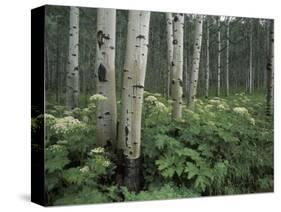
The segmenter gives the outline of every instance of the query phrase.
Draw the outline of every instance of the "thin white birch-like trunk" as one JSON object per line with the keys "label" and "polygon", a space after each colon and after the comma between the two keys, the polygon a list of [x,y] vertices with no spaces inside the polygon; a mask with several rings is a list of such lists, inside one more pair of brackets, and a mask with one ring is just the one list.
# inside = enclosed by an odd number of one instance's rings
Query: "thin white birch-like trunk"
{"label": "thin white birch-like trunk", "polygon": [[209,94],[209,84],[210,68],[209,64],[210,52],[210,46],[209,29],[209,23],[207,17],[206,20],[206,29],[207,27],[206,34],[207,32],[206,37],[206,65],[205,82],[205,97],[208,98]]}
{"label": "thin white birch-like trunk", "polygon": [[69,35],[69,48],[68,63],[68,67],[66,81],[66,105],[68,109],[72,109],[76,107],[78,107],[79,99],[79,65],[78,61],[79,45],[79,8],[77,7],[70,7],[70,14]]}
{"label": "thin white birch-like trunk", "polygon": [[220,96],[220,92],[221,76],[221,31],[220,26],[221,28],[220,23],[220,17],[218,17],[217,20],[217,43],[218,47],[217,60],[217,96]]}
{"label": "thin white birch-like trunk", "polygon": [[250,22],[250,47],[249,64],[249,93],[252,94],[253,90],[253,62],[252,64],[253,58],[253,23],[251,19]]}
{"label": "thin white birch-like trunk", "polygon": [[116,147],[116,121],[117,117],[116,100],[115,75],[115,51],[116,17],[116,9],[97,9],[97,34],[96,57],[96,67],[95,71],[96,85],[96,92],[106,97],[106,100],[97,103],[97,107],[96,140],[98,145],[103,146],[111,146]]}
{"label": "thin white birch-like trunk", "polygon": [[170,93],[170,89],[172,68],[173,52],[173,18],[172,13],[166,13],[166,26],[167,44],[168,51],[167,56],[168,67],[167,74],[167,96],[169,99]]}
{"label": "thin white birch-like trunk", "polygon": [[228,18],[226,25],[227,23],[226,28],[226,35],[227,33],[226,37],[227,35],[226,42],[226,96],[229,96],[229,46],[230,34],[229,27],[230,21]]}
{"label": "thin white birch-like trunk", "polygon": [[172,72],[171,94],[173,102],[172,105],[172,119],[177,120],[181,119],[182,117],[182,98],[183,90],[182,86],[183,82],[182,80],[183,76],[183,45],[184,19],[184,15],[182,14],[176,14],[174,17],[173,22],[174,26],[173,31],[174,29],[173,50]]}
{"label": "thin white birch-like trunk", "polygon": [[140,188],[140,160],[141,148],[140,150],[141,142],[141,123],[143,100],[144,87],[146,70],[149,38],[149,32],[150,12],[144,11],[137,11],[131,10],[129,12],[128,23],[127,40],[125,60],[123,77],[122,98],[121,120],[120,120],[118,144],[118,148],[123,154],[121,161],[123,161],[119,166],[123,167],[124,173],[123,184],[131,191],[138,191]]}
{"label": "thin white birch-like trunk", "polygon": [[274,40],[274,22],[275,21],[271,20],[269,22],[269,49],[267,61],[267,86],[266,105],[266,114],[269,116],[273,114],[273,95],[274,89],[273,91],[274,81]]}
{"label": "thin white birch-like trunk", "polygon": [[141,131],[141,119],[143,100],[144,85],[146,70],[148,48],[149,36],[149,30],[150,12],[144,11],[129,11],[129,16],[127,38],[126,53],[125,60],[123,78],[121,120],[119,130],[119,148],[123,149],[125,156],[129,159],[136,159],[140,157]]}
{"label": "thin white birch-like trunk", "polygon": [[194,105],[194,102],[196,98],[197,91],[198,77],[199,73],[200,57],[202,40],[203,26],[203,16],[199,15],[196,18],[195,30],[195,34],[193,50],[192,68],[191,77],[190,87],[189,98],[189,102],[188,107],[192,109],[193,109]]}

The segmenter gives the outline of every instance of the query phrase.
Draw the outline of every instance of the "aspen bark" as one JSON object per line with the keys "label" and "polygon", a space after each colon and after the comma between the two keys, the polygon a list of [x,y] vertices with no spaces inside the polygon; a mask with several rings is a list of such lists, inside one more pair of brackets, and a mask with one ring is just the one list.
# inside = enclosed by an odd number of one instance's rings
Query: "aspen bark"
{"label": "aspen bark", "polygon": [[68,66],[66,84],[67,88],[66,89],[66,105],[68,109],[72,109],[76,107],[78,107],[79,97],[79,66],[78,62],[79,42],[79,8],[77,7],[70,7],[70,15],[69,36],[69,45]]}
{"label": "aspen bark", "polygon": [[269,116],[273,114],[273,88],[274,80],[273,82],[274,74],[274,23],[272,19],[269,24],[269,49],[267,61],[267,86],[266,105],[266,114]]}
{"label": "aspen bark", "polygon": [[116,23],[116,9],[97,9],[97,24],[96,63],[95,76],[96,80],[96,92],[106,97],[107,99],[101,102],[98,102],[97,107],[96,140],[98,145],[103,146],[109,146],[116,147],[116,121],[117,117],[116,100],[115,75],[115,45]]}
{"label": "aspen bark", "polygon": [[140,160],[141,148],[140,150],[141,142],[141,120],[143,100],[143,96],[145,79],[147,59],[149,36],[149,30],[150,12],[144,11],[133,11],[129,11],[127,38],[126,53],[123,76],[122,100],[121,119],[119,129],[118,148],[122,150],[124,159],[124,184],[130,190],[138,191],[140,187]]}
{"label": "aspen bark", "polygon": [[166,24],[167,46],[168,50],[167,59],[168,63],[167,78],[167,96],[169,99],[170,93],[171,75],[172,66],[173,54],[173,20],[172,13],[166,13],[166,18],[167,26]]}
{"label": "aspen bark", "polygon": [[217,43],[218,47],[217,62],[217,96],[220,96],[220,92],[221,76],[221,38],[220,19],[218,16],[217,21]]}
{"label": "aspen bark", "polygon": [[203,24],[203,18],[200,14],[196,19],[195,31],[195,35],[193,51],[192,67],[191,78],[190,89],[189,98],[189,102],[188,107],[192,109],[194,106],[194,102],[196,98],[197,90],[198,79],[200,60],[201,46],[202,42]]}
{"label": "aspen bark", "polygon": [[209,29],[209,23],[207,19],[206,24],[206,29],[207,27],[206,34],[206,46],[207,44],[206,49],[206,65],[205,82],[205,98],[208,98],[209,94],[209,84],[210,68],[209,62],[210,54],[210,46]]}
{"label": "aspen bark", "polygon": [[226,38],[227,36],[226,41],[226,96],[229,96],[229,42],[230,38],[229,25],[230,20],[227,20],[226,31],[226,35],[227,33]]}
{"label": "aspen bark", "polygon": [[252,94],[253,90],[253,61],[252,63],[253,59],[253,24],[251,19],[250,22],[250,47],[249,64],[249,93]]}
{"label": "aspen bark", "polygon": [[173,20],[174,26],[173,53],[172,70],[172,74],[171,93],[173,102],[172,105],[172,119],[178,120],[182,118],[182,101],[183,87],[182,89],[183,83],[182,79],[183,75],[183,37],[184,19],[184,15],[182,14],[176,14]]}

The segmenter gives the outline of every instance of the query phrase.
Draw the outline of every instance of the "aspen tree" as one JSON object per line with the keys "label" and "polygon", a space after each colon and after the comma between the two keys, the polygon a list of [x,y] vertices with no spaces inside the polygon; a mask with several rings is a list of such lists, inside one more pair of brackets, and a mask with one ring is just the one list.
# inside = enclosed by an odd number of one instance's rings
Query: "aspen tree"
{"label": "aspen tree", "polygon": [[97,111],[96,136],[97,144],[101,146],[111,146],[116,147],[116,120],[117,116],[116,101],[115,74],[115,45],[116,23],[116,9],[97,9],[97,27],[96,62],[95,76],[96,80],[96,92],[106,97],[106,100],[97,103]]}
{"label": "aspen tree", "polygon": [[206,16],[206,46],[207,44],[206,49],[206,65],[205,82],[205,97],[208,98],[209,92],[209,83],[210,69],[210,65],[209,61],[210,57],[210,42],[209,33],[210,35],[209,30],[210,32],[209,27],[209,22]]}
{"label": "aspen tree", "polygon": [[172,72],[171,92],[172,100],[173,100],[172,107],[172,119],[177,119],[177,120],[182,118],[182,103],[183,87],[182,89],[183,83],[182,79],[183,77],[183,41],[184,15],[182,14],[176,14],[174,17],[173,22],[174,26],[173,31],[174,29],[173,50]]}
{"label": "aspen tree", "polygon": [[166,23],[167,23],[166,27],[167,43],[168,50],[167,59],[168,63],[167,78],[167,96],[169,99],[170,93],[171,75],[172,66],[173,54],[173,20],[172,13],[166,13]]}
{"label": "aspen tree", "polygon": [[126,52],[123,76],[122,101],[121,117],[119,129],[118,148],[122,150],[124,162],[123,161],[124,169],[124,185],[130,190],[136,191],[140,189],[140,158],[141,152],[140,148],[141,142],[141,120],[143,100],[143,96],[145,79],[147,59],[149,36],[149,30],[150,12],[144,11],[135,11],[129,11],[128,24],[127,39]]}
{"label": "aspen tree", "polygon": [[192,109],[194,105],[194,102],[196,98],[197,91],[198,77],[199,71],[200,57],[202,40],[203,26],[203,16],[199,15],[196,18],[195,30],[195,34],[193,50],[192,69],[191,75],[191,79],[189,97],[189,102],[188,106]]}
{"label": "aspen tree", "polygon": [[69,48],[68,63],[68,67],[66,81],[66,105],[68,109],[72,109],[76,107],[78,107],[79,99],[79,66],[78,62],[79,42],[79,8],[77,7],[70,7],[70,15],[69,36]]}
{"label": "aspen tree", "polygon": [[266,105],[266,113],[268,116],[272,115],[273,111],[272,112],[273,106],[273,90],[274,66],[274,24],[273,20],[270,20],[269,23],[269,44],[268,48],[269,52],[268,51],[267,66],[267,86]]}
{"label": "aspen tree", "polygon": [[250,44],[250,48],[249,52],[250,50],[249,59],[249,79],[248,83],[249,87],[249,93],[252,94],[253,90],[253,22],[254,21],[250,20],[250,42],[249,40]]}
{"label": "aspen tree", "polygon": [[229,50],[230,52],[229,47],[230,33],[229,29],[230,19],[227,19],[226,22],[226,96],[229,96]]}
{"label": "aspen tree", "polygon": [[221,76],[221,32],[220,17],[217,17],[217,43],[218,47],[217,60],[217,96],[220,96],[220,92]]}

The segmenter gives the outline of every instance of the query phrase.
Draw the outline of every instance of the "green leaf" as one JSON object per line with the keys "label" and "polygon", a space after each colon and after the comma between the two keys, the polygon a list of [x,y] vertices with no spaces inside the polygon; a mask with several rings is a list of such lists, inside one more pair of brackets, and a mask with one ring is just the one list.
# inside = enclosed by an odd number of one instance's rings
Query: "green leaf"
{"label": "green leaf", "polygon": [[172,167],[168,167],[170,168],[165,169],[162,173],[163,176],[167,178],[169,178],[173,177],[174,173],[175,173],[175,169]]}
{"label": "green leaf", "polygon": [[198,176],[195,181],[195,185],[194,183],[195,188],[202,190],[204,192],[206,190],[206,186],[209,185],[209,182],[207,178],[203,176]]}
{"label": "green leaf", "polygon": [[76,168],[72,168],[68,169],[63,172],[63,177],[67,182],[71,184],[75,184],[80,185],[84,180],[83,174],[79,169],[81,168],[77,167]]}
{"label": "green leaf", "polygon": [[190,162],[186,162],[186,166],[184,171],[187,173],[188,173],[188,177],[186,178],[191,179],[195,176],[199,174],[199,170],[194,164]]}

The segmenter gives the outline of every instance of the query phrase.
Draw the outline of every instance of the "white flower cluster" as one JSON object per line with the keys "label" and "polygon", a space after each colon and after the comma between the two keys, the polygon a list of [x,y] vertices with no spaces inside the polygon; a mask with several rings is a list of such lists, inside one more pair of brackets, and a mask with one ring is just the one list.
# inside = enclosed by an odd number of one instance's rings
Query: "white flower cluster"
{"label": "white flower cluster", "polygon": [[48,113],[44,114],[44,115],[46,126],[52,126],[56,121],[55,115],[54,117],[52,114],[46,114]]}
{"label": "white flower cluster", "polygon": [[103,95],[99,94],[96,94],[94,95],[89,98],[90,102],[103,101],[107,99],[108,98]]}
{"label": "white flower cluster", "polygon": [[252,118],[247,119],[249,120],[250,124],[255,125],[255,120],[256,119]]}
{"label": "white flower cluster", "polygon": [[248,110],[244,107],[236,107],[232,109],[234,110],[233,111],[237,114],[244,116],[248,116],[249,115]]}
{"label": "white flower cluster", "polygon": [[105,160],[102,165],[105,167],[107,167],[112,163],[110,161],[106,160]]}
{"label": "white flower cluster", "polygon": [[217,107],[217,109],[222,110],[226,110],[226,108],[223,104],[219,104]]}
{"label": "white flower cluster", "polygon": [[104,153],[104,148],[102,147],[98,147],[93,149],[90,151],[90,153],[91,155],[95,153],[96,154]]}
{"label": "white flower cluster", "polygon": [[49,151],[54,152],[58,152],[62,150],[63,148],[61,145],[55,144],[50,146],[46,149]]}
{"label": "white flower cluster", "polygon": [[156,101],[155,103],[155,107],[157,111],[162,112],[167,112],[168,110],[168,109],[162,102]]}
{"label": "white flower cluster", "polygon": [[157,101],[157,98],[155,96],[149,95],[151,96],[147,96],[145,99],[145,101],[150,102],[148,103],[153,103]]}
{"label": "white flower cluster", "polygon": [[84,166],[84,167],[79,169],[80,172],[85,173],[89,172],[89,167],[88,166]]}
{"label": "white flower cluster", "polygon": [[221,103],[220,100],[216,99],[213,99],[209,100],[209,103],[215,105],[219,105]]}
{"label": "white flower cluster", "polygon": [[159,112],[167,112],[168,110],[168,109],[165,105],[165,104],[159,101],[158,100],[155,96],[150,95],[146,97],[145,100],[148,103],[153,105],[154,107],[155,105],[155,110]]}
{"label": "white flower cluster", "polygon": [[60,134],[64,134],[69,132],[77,128],[82,126],[81,122],[77,119],[71,116],[67,116],[65,117],[56,119],[56,123],[52,126],[52,129],[56,132],[54,133]]}

